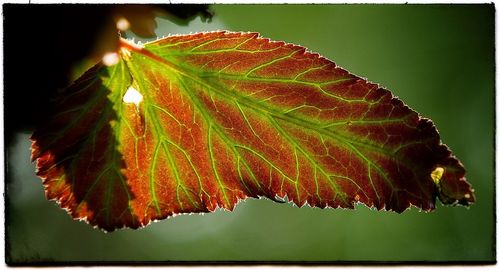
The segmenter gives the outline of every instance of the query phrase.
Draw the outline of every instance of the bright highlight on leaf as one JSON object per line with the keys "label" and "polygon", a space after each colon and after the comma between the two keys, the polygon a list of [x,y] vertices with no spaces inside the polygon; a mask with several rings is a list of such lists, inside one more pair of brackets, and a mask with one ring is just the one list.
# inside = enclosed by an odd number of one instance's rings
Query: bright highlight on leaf
{"label": "bright highlight on leaf", "polygon": [[116,65],[119,61],[120,59],[117,53],[108,53],[104,55],[102,59],[103,64],[107,66],[111,66]]}
{"label": "bright highlight on leaf", "polygon": [[388,91],[348,72],[329,60],[298,46],[259,37],[256,33],[212,32],[169,37],[148,43],[141,47],[122,41],[119,62],[110,66],[99,64],[88,71],[62,94],[53,104],[54,112],[51,118],[33,134],[32,158],[37,160],[37,174],[42,178],[48,199],[55,200],[76,219],[84,218],[91,224],[109,231],[122,227],[137,228],[178,213],[209,212],[219,207],[232,210],[239,199],[263,196],[279,201],[285,197],[299,206],[354,208],[356,201],[373,208],[402,212],[412,205],[426,211],[434,209],[436,197],[446,204],[468,205],[475,201],[473,190],[466,181],[464,168],[441,141],[431,121],[421,117]]}
{"label": "bright highlight on leaf", "polygon": [[123,102],[128,103],[132,103],[138,106],[143,99],[143,97],[136,89],[131,86],[130,86],[125,93],[125,94],[123,97]]}

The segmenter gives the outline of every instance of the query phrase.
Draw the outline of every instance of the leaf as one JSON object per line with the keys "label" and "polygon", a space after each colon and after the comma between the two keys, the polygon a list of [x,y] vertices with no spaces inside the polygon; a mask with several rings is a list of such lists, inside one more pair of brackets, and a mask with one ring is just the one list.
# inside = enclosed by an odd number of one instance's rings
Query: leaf
{"label": "leaf", "polygon": [[349,73],[329,60],[298,46],[261,38],[255,33],[213,32],[168,37],[147,44],[140,48],[122,40],[119,64],[107,67],[100,63],[87,72],[54,101],[54,115],[33,134],[32,158],[37,160],[37,173],[43,180],[48,199],[56,200],[76,219],[81,219],[108,231],[125,226],[134,228],[180,213],[210,212],[220,207],[232,210],[237,202],[248,197],[264,196],[277,201],[286,197],[299,206],[354,208],[357,201],[371,207],[401,212],[413,205],[425,211],[434,210],[436,195],[443,203],[468,205],[475,200],[473,190],[466,181],[464,167],[440,141],[438,133],[430,120],[422,118],[387,90]]}

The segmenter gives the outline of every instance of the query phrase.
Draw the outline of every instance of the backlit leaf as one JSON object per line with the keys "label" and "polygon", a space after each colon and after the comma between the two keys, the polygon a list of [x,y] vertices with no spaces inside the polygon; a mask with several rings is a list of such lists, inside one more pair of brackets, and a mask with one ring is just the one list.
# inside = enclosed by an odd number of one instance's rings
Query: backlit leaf
{"label": "backlit leaf", "polygon": [[468,205],[474,201],[473,190],[466,181],[464,167],[440,141],[438,133],[430,120],[422,118],[387,90],[349,73],[329,60],[298,46],[261,38],[255,33],[213,32],[188,35],[172,36],[149,43],[140,48],[122,40],[119,63],[109,66],[99,64],[87,72],[54,101],[54,115],[33,134],[32,158],[37,160],[38,174],[43,180],[48,198],[55,200],[76,219],[85,219],[91,224],[109,231],[125,226],[136,228],[177,213],[208,212],[220,207],[231,210],[242,198],[263,196],[277,201],[286,197],[299,206],[334,207],[353,208],[357,202],[376,208],[401,212],[412,205],[426,211],[434,209],[436,196],[444,203]]}

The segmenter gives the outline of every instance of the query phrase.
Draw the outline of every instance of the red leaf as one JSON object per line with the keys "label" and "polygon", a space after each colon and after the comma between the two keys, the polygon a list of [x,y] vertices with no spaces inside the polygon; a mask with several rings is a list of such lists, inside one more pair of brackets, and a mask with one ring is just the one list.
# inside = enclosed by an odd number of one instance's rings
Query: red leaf
{"label": "red leaf", "polygon": [[[467,205],[475,201],[473,191],[465,179],[463,166],[440,141],[438,133],[430,120],[422,118],[385,89],[347,72],[330,61],[299,46],[264,39],[253,33],[212,32],[169,37],[146,44],[143,49],[122,41],[121,58],[118,64],[109,67],[97,65],[65,91],[54,104],[55,112],[51,119],[34,133],[32,158],[37,159],[38,175],[43,179],[48,199],[55,199],[77,219],[83,219],[108,231],[124,226],[136,228],[177,213],[205,212],[212,211],[218,206],[231,210],[240,198],[264,196],[274,199],[287,197],[299,206],[336,207],[353,208],[357,201],[372,207],[400,212],[413,205],[427,211],[434,209],[436,195],[443,203]],[[133,100],[134,94],[143,100]]]}

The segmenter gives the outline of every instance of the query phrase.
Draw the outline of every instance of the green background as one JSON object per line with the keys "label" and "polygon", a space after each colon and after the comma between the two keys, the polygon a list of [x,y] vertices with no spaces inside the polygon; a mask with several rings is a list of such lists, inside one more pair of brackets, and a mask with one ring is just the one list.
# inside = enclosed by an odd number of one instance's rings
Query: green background
{"label": "green background", "polygon": [[402,214],[373,211],[362,205],[353,210],[297,208],[289,204],[277,204],[265,199],[251,199],[239,204],[233,212],[219,210],[212,214],[178,216],[152,224],[141,230],[122,230],[106,234],[82,222],[75,222],[53,202],[46,201],[41,183],[34,173],[34,165],[29,161],[30,145],[27,134],[19,134],[15,143],[7,147],[8,157],[7,168],[14,178],[7,188],[9,194],[7,230],[7,255],[12,262],[41,261],[258,261],[493,261],[495,236],[494,211],[494,5],[229,5],[212,6],[215,16],[211,23],[202,23],[198,18],[187,27],[177,26],[167,21],[161,21],[156,33],[160,36],[170,33],[184,33],[219,29],[260,32],[262,36],[301,45],[330,59],[351,72],[390,89],[414,110],[434,121],[444,141],[467,168],[467,177],[476,191],[477,203],[469,208],[439,206],[433,213],[423,213],[414,208]]}

